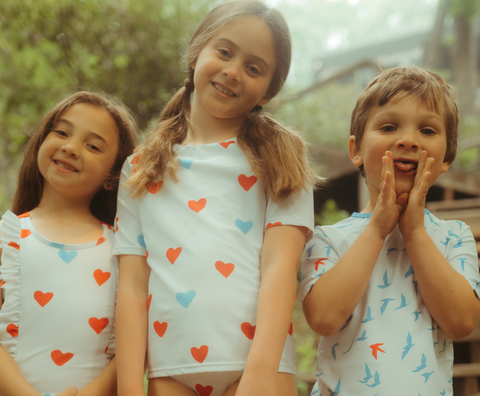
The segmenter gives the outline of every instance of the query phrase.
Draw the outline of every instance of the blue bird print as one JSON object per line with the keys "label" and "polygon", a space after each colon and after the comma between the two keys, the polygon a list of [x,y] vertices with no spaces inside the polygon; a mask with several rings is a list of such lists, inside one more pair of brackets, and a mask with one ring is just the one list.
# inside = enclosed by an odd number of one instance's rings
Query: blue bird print
{"label": "blue bird print", "polygon": [[314,395],[319,393],[319,389],[314,389],[316,390],[312,391],[311,395]]}
{"label": "blue bird print", "polygon": [[336,387],[334,391],[332,391],[329,389],[328,389],[330,393],[330,396],[335,396],[339,394],[340,392],[341,394],[340,385],[340,378],[339,380]]}
{"label": "blue bird print", "polygon": [[432,326],[432,328],[427,328],[427,330],[434,331],[438,329],[438,327]]}
{"label": "blue bird print", "polygon": [[406,303],[406,299],[404,295],[402,293],[401,295],[401,303],[399,307],[395,308],[395,310],[398,310],[404,308],[409,304]]}
{"label": "blue bird print", "polygon": [[326,234],[319,233],[315,232],[315,235],[322,237],[327,237]]}
{"label": "blue bird print", "polygon": [[458,248],[463,247],[463,244],[461,239],[459,239],[456,245],[452,247],[454,248]]}
{"label": "blue bird print", "polygon": [[414,370],[411,371],[413,372],[418,372],[426,368],[427,364],[426,363],[426,359],[427,361],[425,354],[422,353],[421,361],[421,365],[417,366],[418,367]]}
{"label": "blue bird print", "polygon": [[456,221],[459,225],[460,227],[460,231],[462,228],[463,223],[461,221],[455,220],[455,223]]}
{"label": "blue bird print", "polygon": [[435,350],[436,345],[438,345],[438,342],[433,342],[433,346]]}
{"label": "blue bird print", "polygon": [[382,316],[385,310],[386,310],[387,306],[390,301],[394,301],[395,299],[390,298],[386,298],[380,301],[384,302],[383,303],[380,309],[381,314]]}
{"label": "blue bird print", "polygon": [[358,339],[357,337],[356,341],[362,341],[367,339],[368,337],[366,335],[366,330],[365,331],[364,329],[362,334]]}
{"label": "blue bird print", "polygon": [[332,248],[331,246],[327,246],[323,248],[326,249],[326,253],[327,257],[328,258]]}
{"label": "blue bird print", "polygon": [[422,312],[423,311],[415,311],[411,313],[415,315],[415,319],[414,321],[416,322],[418,320],[419,316]]}
{"label": "blue bird print", "polygon": [[466,258],[458,258],[457,260],[461,262],[462,271],[464,271],[465,263],[465,261],[468,259]]}
{"label": "blue bird print", "polygon": [[371,316],[371,309],[369,305],[367,308],[367,314],[366,318],[362,321],[362,323],[366,323],[375,319]]}
{"label": "blue bird print", "polygon": [[315,276],[315,278],[320,278],[326,271],[324,268],[323,271]]}
{"label": "blue bird print", "polygon": [[454,233],[449,230],[448,229],[448,234],[450,237],[454,237],[458,239],[459,237],[458,235]]}
{"label": "blue bird print", "polygon": [[353,346],[353,345],[355,341],[356,340],[352,339],[352,342],[349,348],[349,349],[342,353],[342,355],[344,355],[350,351]]}
{"label": "blue bird print", "polygon": [[392,252],[398,252],[398,248],[396,247],[392,248],[387,249],[387,256]]}
{"label": "blue bird print", "polygon": [[414,285],[415,290],[417,297],[418,295],[418,282],[415,280],[412,281],[412,282]]}
{"label": "blue bird print", "polygon": [[433,371],[429,373],[425,373],[421,375],[424,377],[425,377],[425,383],[427,382],[430,377],[434,372]]}
{"label": "blue bird print", "polygon": [[378,285],[378,288],[383,289],[384,289],[392,284],[393,283],[388,283],[388,279],[387,270],[385,270],[385,272],[383,276],[383,283],[384,281],[383,285]]}
{"label": "blue bird print", "polygon": [[345,329],[352,319],[353,317],[353,313],[346,321],[342,328],[341,327],[340,332]]}
{"label": "blue bird print", "polygon": [[405,274],[405,279],[414,274],[414,271],[412,265],[410,265],[410,266],[406,273]]}
{"label": "blue bird print", "polygon": [[446,391],[445,387],[444,389],[441,393],[440,391],[440,395],[445,396],[446,392]]}
{"label": "blue bird print", "polygon": [[306,258],[304,259],[308,260],[310,259],[312,254],[312,250],[315,245],[314,243],[313,245],[308,248],[305,252],[306,252]]}
{"label": "blue bird print", "polygon": [[443,346],[443,350],[442,350],[437,353],[441,353],[445,352],[446,348],[446,339],[444,339]]}
{"label": "blue bird print", "polygon": [[447,237],[446,236],[446,241],[445,242],[441,241],[440,241],[445,247],[451,239]]}
{"label": "blue bird print", "polygon": [[373,378],[373,375],[372,375],[368,365],[369,364],[365,363],[365,373],[366,375],[363,380],[357,380],[361,383],[366,384],[369,380]]}
{"label": "blue bird print", "polygon": [[402,355],[401,360],[403,360],[410,350],[415,344],[412,343],[412,338],[410,333],[408,331],[407,340],[407,345],[403,348],[403,352]]}
{"label": "blue bird print", "polygon": [[338,342],[334,344],[331,348],[332,352],[332,357],[333,355],[334,360],[336,360],[336,349],[335,349],[339,344]]}
{"label": "blue bird print", "polygon": [[372,384],[368,384],[366,385],[372,388],[376,387],[377,386],[381,383],[380,380],[378,371],[375,371],[374,382]]}
{"label": "blue bird print", "polygon": [[438,226],[439,226],[439,224],[433,220],[433,219],[430,213],[427,213],[428,216],[430,220],[430,222]]}

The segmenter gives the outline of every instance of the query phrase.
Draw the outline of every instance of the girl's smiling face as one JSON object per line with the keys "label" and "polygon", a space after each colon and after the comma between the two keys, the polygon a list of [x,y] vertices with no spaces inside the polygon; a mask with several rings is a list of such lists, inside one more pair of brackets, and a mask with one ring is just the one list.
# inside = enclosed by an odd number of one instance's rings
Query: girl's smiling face
{"label": "girl's smiling face", "polygon": [[270,100],[267,93],[276,68],[276,61],[273,38],[269,28],[261,18],[252,16],[235,20],[216,32],[210,40],[205,44],[193,66],[195,87],[192,105],[192,111],[200,111],[206,116],[224,119],[241,119],[257,105],[262,106]]}
{"label": "girl's smiling face", "polygon": [[105,109],[86,103],[77,103],[71,107],[59,117],[56,123],[43,142],[39,150],[37,161],[40,172],[44,179],[44,191],[53,189],[63,196],[76,200],[84,200],[89,203],[94,196],[103,186],[115,162],[118,150],[119,142],[118,130],[112,117]]}
{"label": "girl's smiling face", "polygon": [[433,157],[435,161],[431,169],[430,185],[434,183],[440,174],[447,171],[450,164],[444,161],[447,145],[447,140],[444,117],[427,107],[416,98],[404,92],[399,92],[387,104],[373,108],[370,112],[365,127],[363,137],[358,148],[352,136],[349,141],[350,157],[355,166],[364,165],[366,179],[370,196],[370,202],[374,206],[380,190],[382,165],[382,158],[387,150],[391,152],[393,156],[395,172],[395,189],[397,196],[409,191],[413,188],[420,152],[424,149],[427,153],[427,157]]}

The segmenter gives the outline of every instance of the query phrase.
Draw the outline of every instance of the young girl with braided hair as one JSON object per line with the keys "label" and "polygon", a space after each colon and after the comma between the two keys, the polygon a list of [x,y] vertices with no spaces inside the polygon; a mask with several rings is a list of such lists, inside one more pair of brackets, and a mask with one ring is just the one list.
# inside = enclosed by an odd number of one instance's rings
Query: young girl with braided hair
{"label": "young girl with braided hair", "polygon": [[164,109],[159,121],[123,168],[119,193],[115,254],[119,255],[120,266],[117,317],[118,395],[139,396],[143,394],[142,382],[146,350],[149,381],[149,395],[204,396],[296,395],[293,336],[291,321],[296,291],[296,274],[303,246],[311,238],[313,225],[313,187],[317,180],[307,161],[307,145],[299,133],[279,123],[261,110],[282,88],[288,73],[291,56],[291,43],[287,25],[279,11],[257,0],[238,0],[221,3],[202,20],[192,37],[186,56],[188,78]]}

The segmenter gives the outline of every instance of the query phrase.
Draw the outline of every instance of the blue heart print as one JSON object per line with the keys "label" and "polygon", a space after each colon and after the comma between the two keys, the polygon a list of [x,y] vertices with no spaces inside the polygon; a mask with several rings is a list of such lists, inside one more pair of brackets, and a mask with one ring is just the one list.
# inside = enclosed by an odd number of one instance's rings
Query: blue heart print
{"label": "blue heart print", "polygon": [[193,290],[191,290],[185,293],[180,292],[176,294],[176,299],[184,308],[188,308],[191,303],[195,297],[197,293]]}
{"label": "blue heart print", "polygon": [[253,222],[251,221],[246,221],[244,222],[240,219],[236,219],[235,222],[236,227],[246,235],[251,229],[253,226]]}
{"label": "blue heart print", "polygon": [[72,261],[77,255],[78,254],[77,251],[71,251],[59,250],[58,253],[59,257],[67,264],[70,264]]}
{"label": "blue heart print", "polygon": [[142,234],[138,235],[137,240],[137,241],[144,250],[147,250],[146,245],[144,239],[144,237]]}
{"label": "blue heart print", "polygon": [[194,162],[194,159],[179,159],[179,164],[184,168],[188,170],[190,170],[193,162]]}

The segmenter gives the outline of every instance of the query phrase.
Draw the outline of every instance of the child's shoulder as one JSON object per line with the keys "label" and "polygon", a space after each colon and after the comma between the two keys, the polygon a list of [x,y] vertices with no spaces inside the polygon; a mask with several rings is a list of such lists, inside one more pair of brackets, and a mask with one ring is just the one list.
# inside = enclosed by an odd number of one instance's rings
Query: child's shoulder
{"label": "child's shoulder", "polygon": [[464,222],[459,220],[449,219],[451,220],[444,220],[439,218],[433,213],[426,209],[425,212],[425,226],[428,232],[442,231],[446,233],[458,231],[459,232],[463,232],[471,228]]}
{"label": "child's shoulder", "polygon": [[314,230],[314,236],[310,242],[310,244],[318,242],[320,240],[346,240],[354,238],[359,234],[368,223],[372,213],[357,213],[355,212],[349,217],[331,225],[316,226]]}

